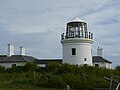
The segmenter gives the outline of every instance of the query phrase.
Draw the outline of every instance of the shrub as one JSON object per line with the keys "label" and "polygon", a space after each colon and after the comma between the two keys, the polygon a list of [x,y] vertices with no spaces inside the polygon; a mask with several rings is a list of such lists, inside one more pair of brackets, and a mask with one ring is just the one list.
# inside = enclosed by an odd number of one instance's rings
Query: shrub
{"label": "shrub", "polygon": [[54,75],[50,73],[49,73],[42,75],[38,80],[37,84],[39,85],[37,86],[46,87],[65,87],[65,84],[62,78],[60,78],[62,77],[58,75]]}
{"label": "shrub", "polygon": [[65,83],[65,87],[66,85],[70,85],[71,88],[79,89],[83,89],[84,85],[84,83],[83,79],[81,75],[77,75],[69,73],[67,74],[62,75],[62,78]]}
{"label": "shrub", "polygon": [[29,62],[25,64],[27,65],[24,66],[24,71],[27,71],[25,72],[30,71],[37,71],[38,67],[36,63]]}
{"label": "shrub", "polygon": [[5,71],[5,67],[1,66],[0,67],[0,73],[4,73]]}
{"label": "shrub", "polygon": [[116,66],[115,69],[116,70],[120,72],[120,65],[118,66]]}
{"label": "shrub", "polygon": [[52,73],[56,74],[58,69],[59,69],[60,65],[61,64],[55,63],[49,63],[46,68],[46,72],[51,73]]}

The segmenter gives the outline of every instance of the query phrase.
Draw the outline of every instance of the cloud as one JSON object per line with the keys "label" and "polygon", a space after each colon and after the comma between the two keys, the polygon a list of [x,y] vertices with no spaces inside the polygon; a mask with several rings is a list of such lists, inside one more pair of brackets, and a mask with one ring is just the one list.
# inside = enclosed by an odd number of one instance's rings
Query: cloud
{"label": "cloud", "polygon": [[21,45],[26,48],[26,51],[27,55],[31,55],[36,57],[39,58],[61,58],[61,49],[62,51],[61,47],[60,38],[61,40],[60,35],[62,32],[63,31],[61,27],[60,29],[59,27],[57,28],[53,28],[50,30],[46,32],[42,33],[36,33],[20,34],[14,34],[10,33],[6,32],[8,31],[4,32],[5,28],[2,32],[1,30],[0,32],[1,33],[0,40],[4,42],[0,44],[0,47],[2,47],[1,53],[3,54],[7,54],[7,44],[9,43],[14,45],[15,47],[15,54],[19,54],[19,48]]}

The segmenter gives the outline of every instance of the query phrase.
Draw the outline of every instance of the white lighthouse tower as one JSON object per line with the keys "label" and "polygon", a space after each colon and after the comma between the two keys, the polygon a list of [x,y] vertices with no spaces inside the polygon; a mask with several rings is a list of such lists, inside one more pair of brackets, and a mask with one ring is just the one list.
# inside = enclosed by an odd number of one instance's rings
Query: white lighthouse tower
{"label": "white lighthouse tower", "polygon": [[75,19],[67,23],[66,34],[63,33],[61,36],[61,41],[63,48],[63,63],[75,64],[80,65],[85,64],[92,65],[92,49],[93,37],[93,33],[89,32],[88,33],[87,27],[87,23],[83,21],[78,18],[75,18]]}

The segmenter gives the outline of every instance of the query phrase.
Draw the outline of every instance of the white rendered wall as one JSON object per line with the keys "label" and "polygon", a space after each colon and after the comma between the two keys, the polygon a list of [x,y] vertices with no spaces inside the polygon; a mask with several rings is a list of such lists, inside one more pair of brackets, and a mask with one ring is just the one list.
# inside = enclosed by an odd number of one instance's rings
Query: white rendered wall
{"label": "white rendered wall", "polygon": [[98,63],[99,67],[104,67],[108,69],[111,69],[111,64],[106,62],[93,62],[93,66],[95,66],[96,63],[97,65]]}
{"label": "white rendered wall", "polygon": [[[85,64],[92,65],[92,56],[91,53],[92,55],[91,51],[92,47],[91,46],[92,44],[88,42],[89,43],[83,42],[84,40],[78,42],[74,40],[74,42],[71,41],[70,43],[65,41],[64,40],[62,44],[63,46],[63,63],[75,64],[80,65]],[[76,48],[76,55],[72,55],[72,50],[70,49],[75,48]],[[85,62],[85,57],[87,59]]]}
{"label": "white rendered wall", "polygon": [[13,64],[16,64],[16,66],[23,66],[27,63],[0,63],[0,65],[6,67],[4,68],[8,68],[12,67]]}
{"label": "white rendered wall", "polygon": [[[16,64],[16,66],[23,66],[27,63],[25,62],[22,63],[22,62],[19,63],[0,63],[0,66],[4,66],[6,68],[11,68],[13,64]],[[46,65],[44,64],[37,64],[37,66],[42,67],[46,67]]]}
{"label": "white rendered wall", "polygon": [[106,68],[111,69],[111,64],[110,63],[106,63]]}
{"label": "white rendered wall", "polygon": [[37,64],[37,66],[42,67],[46,67],[46,64]]}

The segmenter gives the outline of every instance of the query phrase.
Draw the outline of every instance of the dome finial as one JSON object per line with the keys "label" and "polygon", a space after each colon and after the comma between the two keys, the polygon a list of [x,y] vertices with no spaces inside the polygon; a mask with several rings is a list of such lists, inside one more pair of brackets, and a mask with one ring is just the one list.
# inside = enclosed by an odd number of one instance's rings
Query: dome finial
{"label": "dome finial", "polygon": [[72,21],[69,22],[86,22],[80,19],[76,16],[75,17]]}

